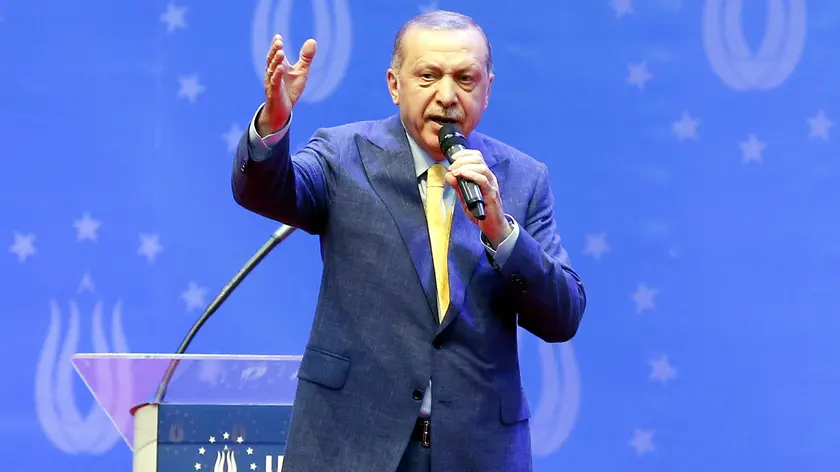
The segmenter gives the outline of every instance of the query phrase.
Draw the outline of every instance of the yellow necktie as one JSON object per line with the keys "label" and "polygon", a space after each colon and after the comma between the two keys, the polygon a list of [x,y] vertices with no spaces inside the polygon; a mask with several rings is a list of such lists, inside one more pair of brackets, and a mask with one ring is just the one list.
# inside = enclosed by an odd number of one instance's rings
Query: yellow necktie
{"label": "yellow necktie", "polygon": [[431,166],[427,172],[426,195],[426,214],[430,238],[435,274],[439,314],[439,320],[442,321],[448,308],[450,296],[449,292],[448,269],[448,253],[451,224],[451,216],[443,201],[443,195],[445,184],[444,176],[445,172],[444,166],[438,163]]}

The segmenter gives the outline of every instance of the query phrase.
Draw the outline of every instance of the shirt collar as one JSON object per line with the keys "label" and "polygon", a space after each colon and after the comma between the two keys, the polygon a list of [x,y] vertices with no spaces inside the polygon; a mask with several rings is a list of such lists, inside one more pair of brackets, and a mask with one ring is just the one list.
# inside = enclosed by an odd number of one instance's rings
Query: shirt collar
{"label": "shirt collar", "polygon": [[[408,141],[414,164],[416,176],[418,179],[425,174],[430,167],[438,162],[433,159],[415,142],[406,130],[406,134]],[[445,159],[440,162],[447,170],[449,167],[449,161]]]}

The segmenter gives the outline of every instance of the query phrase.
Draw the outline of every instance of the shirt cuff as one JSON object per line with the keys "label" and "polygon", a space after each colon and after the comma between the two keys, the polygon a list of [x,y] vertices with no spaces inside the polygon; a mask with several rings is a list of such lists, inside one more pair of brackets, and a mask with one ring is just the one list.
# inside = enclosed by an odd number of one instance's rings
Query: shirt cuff
{"label": "shirt cuff", "polygon": [[499,245],[495,250],[492,247],[489,240],[484,234],[481,234],[481,240],[490,256],[497,266],[502,267],[510,255],[514,247],[519,236],[520,228],[518,224],[512,216],[505,214],[506,218],[511,225],[512,231]]}
{"label": "shirt cuff", "polygon": [[283,139],[287,133],[292,119],[291,114],[286,124],[279,130],[264,137],[260,137],[257,132],[255,125],[257,118],[264,107],[262,103],[254,115],[249,126],[249,142],[252,148],[252,151],[258,151],[266,152],[274,145]]}

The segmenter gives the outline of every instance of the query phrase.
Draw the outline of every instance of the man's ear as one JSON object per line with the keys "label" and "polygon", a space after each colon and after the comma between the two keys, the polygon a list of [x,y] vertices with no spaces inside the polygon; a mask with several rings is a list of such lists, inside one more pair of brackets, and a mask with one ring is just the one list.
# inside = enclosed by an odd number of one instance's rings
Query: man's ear
{"label": "man's ear", "polygon": [[488,81],[487,93],[486,94],[484,108],[486,109],[489,105],[489,101],[491,93],[492,84],[495,77],[493,73],[490,73]]}
{"label": "man's ear", "polygon": [[392,101],[395,105],[399,105],[399,82],[397,72],[389,68],[386,74],[386,80],[388,85],[389,91]]}

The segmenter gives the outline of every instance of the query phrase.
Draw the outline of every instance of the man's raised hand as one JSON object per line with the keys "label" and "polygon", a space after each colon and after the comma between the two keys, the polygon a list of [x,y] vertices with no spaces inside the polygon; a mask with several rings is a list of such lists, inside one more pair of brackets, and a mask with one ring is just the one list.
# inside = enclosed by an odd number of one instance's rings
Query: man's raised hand
{"label": "man's raised hand", "polygon": [[264,79],[265,105],[257,121],[257,131],[261,136],[265,136],[278,130],[286,124],[293,108],[303,93],[311,66],[316,50],[316,43],[314,39],[308,39],[301,48],[298,61],[295,65],[290,65],[284,49],[283,41],[281,35],[275,35],[272,39],[271,45],[266,59],[266,67]]}

